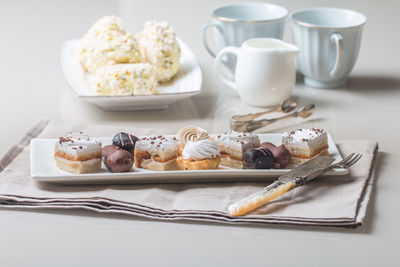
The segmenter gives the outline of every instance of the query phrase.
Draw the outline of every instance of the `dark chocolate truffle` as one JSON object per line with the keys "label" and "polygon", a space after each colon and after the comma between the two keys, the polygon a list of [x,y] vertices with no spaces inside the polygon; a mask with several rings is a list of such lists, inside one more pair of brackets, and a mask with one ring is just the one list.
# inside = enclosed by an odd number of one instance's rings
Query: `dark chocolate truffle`
{"label": "dark chocolate truffle", "polygon": [[105,160],[105,164],[110,171],[114,173],[126,172],[130,171],[132,167],[134,162],[134,158],[132,154],[124,149],[119,149],[119,148],[107,156]]}
{"label": "dark chocolate truffle", "polygon": [[244,168],[249,169],[269,169],[272,167],[273,161],[273,156],[271,152],[267,149],[261,148],[251,148],[246,150],[243,157],[244,167]]}
{"label": "dark chocolate truffle", "polygon": [[137,137],[127,133],[121,132],[119,133],[117,133],[113,138],[113,145],[117,146],[133,154],[134,148],[135,148],[135,144],[138,139]]}
{"label": "dark chocolate truffle", "polygon": [[260,147],[270,150],[274,158],[274,162],[273,164],[274,168],[281,169],[286,168],[289,164],[291,160],[291,155],[288,149],[282,144],[280,146],[276,146],[270,142],[266,142],[261,144],[260,143]]}

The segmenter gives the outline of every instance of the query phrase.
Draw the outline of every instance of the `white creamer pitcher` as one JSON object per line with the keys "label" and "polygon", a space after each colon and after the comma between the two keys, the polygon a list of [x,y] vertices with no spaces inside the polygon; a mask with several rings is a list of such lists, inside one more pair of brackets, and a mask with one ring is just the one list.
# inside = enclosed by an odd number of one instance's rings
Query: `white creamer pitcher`
{"label": "white creamer pitcher", "polygon": [[[248,40],[242,44],[240,48],[229,46],[222,49],[218,54],[216,60],[216,67],[217,73],[224,84],[237,91],[242,100],[247,104],[264,107],[277,105],[291,95],[295,85],[296,73],[294,59],[299,50],[296,46],[273,38],[257,38]],[[237,61],[235,75],[232,80],[229,75],[222,71],[222,60],[224,56],[230,53],[237,57]]]}

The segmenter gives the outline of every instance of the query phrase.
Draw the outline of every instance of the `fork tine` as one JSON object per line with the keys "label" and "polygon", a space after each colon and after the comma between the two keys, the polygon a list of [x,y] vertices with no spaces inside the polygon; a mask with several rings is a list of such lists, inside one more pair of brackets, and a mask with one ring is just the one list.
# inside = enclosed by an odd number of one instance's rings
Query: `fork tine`
{"label": "fork tine", "polygon": [[349,155],[341,161],[336,164],[340,165],[345,164],[347,162],[352,158],[355,153],[353,153]]}
{"label": "fork tine", "polygon": [[361,154],[358,154],[348,162],[345,164],[344,164],[346,168],[348,168],[355,164],[362,156]]}

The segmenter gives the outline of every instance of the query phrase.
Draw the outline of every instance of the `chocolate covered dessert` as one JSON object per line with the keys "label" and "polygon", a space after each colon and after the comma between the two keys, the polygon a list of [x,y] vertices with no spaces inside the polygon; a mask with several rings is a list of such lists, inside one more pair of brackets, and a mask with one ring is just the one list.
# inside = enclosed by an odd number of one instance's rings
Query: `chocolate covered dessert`
{"label": "chocolate covered dessert", "polygon": [[274,159],[272,153],[268,149],[262,148],[251,148],[246,150],[243,156],[243,165],[245,169],[269,169],[272,167]]}
{"label": "chocolate covered dessert", "polygon": [[117,146],[133,154],[136,142],[138,141],[138,138],[136,136],[123,132],[119,132],[121,133],[117,133],[113,138],[113,145],[116,146]]}
{"label": "chocolate covered dessert", "polygon": [[291,155],[288,149],[282,144],[278,146],[277,146],[269,142],[265,142],[259,145],[261,146],[259,147],[267,149],[272,153],[274,159],[273,166],[274,168],[278,169],[282,169],[286,168],[289,164],[291,160]]}

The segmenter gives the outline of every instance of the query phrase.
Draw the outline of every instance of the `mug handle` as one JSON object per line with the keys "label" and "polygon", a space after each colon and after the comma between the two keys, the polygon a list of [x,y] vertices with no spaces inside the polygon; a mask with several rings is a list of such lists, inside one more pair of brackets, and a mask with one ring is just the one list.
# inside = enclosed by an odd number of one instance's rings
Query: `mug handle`
{"label": "mug handle", "polygon": [[329,74],[330,74],[331,77],[335,77],[337,74],[342,65],[343,59],[343,39],[341,34],[339,33],[334,33],[330,36],[330,40],[334,42],[335,46],[336,54],[335,63]]}
{"label": "mug handle", "polygon": [[216,58],[215,65],[217,74],[223,83],[229,87],[235,90],[236,90],[236,84],[233,76],[233,78],[232,78],[228,76],[223,72],[221,68],[222,64],[222,60],[224,55],[229,53],[233,54],[238,58],[240,50],[240,48],[231,46],[227,46],[222,49],[218,54]]}
{"label": "mug handle", "polygon": [[[211,56],[215,58],[216,57],[216,53],[210,48],[208,44],[207,34],[207,29],[210,27],[215,27],[222,36],[223,34],[223,29],[220,25],[216,24],[206,24],[204,25],[203,26],[203,43],[206,49]],[[223,46],[225,46],[224,44]]]}

